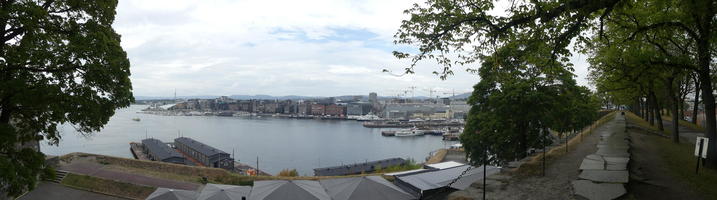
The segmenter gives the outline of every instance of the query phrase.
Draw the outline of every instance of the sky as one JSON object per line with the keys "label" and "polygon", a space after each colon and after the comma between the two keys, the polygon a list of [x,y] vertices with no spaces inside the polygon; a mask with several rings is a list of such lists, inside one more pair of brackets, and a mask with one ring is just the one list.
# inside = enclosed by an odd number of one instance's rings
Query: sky
{"label": "sky", "polygon": [[[441,67],[430,61],[422,61],[415,69],[416,73],[398,77],[381,71],[387,69],[399,74],[408,65],[408,61],[394,58],[391,52],[395,50],[406,50],[412,47],[393,45],[394,36],[402,20],[409,17],[402,12],[410,7],[417,0],[289,0],[285,1],[269,0],[241,0],[235,1],[213,0],[202,1],[190,0],[121,0],[118,6],[114,28],[122,37],[121,45],[128,54],[131,64],[133,91],[135,96],[173,96],[176,89],[177,96],[212,95],[254,95],[261,94],[278,96],[289,95],[316,96],[364,95],[375,91],[381,96],[395,96],[401,94],[407,96],[446,96],[468,92],[480,80],[478,75],[465,72],[465,68],[477,66],[459,66],[454,68],[455,74],[444,81],[432,73]],[[586,56],[576,54],[572,59],[579,84],[588,86]]]}

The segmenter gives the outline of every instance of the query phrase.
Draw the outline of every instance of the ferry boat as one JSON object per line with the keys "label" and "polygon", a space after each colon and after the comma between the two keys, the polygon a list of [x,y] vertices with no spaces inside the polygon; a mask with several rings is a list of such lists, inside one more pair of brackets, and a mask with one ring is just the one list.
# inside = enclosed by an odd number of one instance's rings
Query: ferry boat
{"label": "ferry boat", "polygon": [[359,121],[376,121],[381,120],[383,119],[375,115],[371,114],[366,114],[368,115],[360,116],[356,117],[356,120]]}
{"label": "ferry boat", "polygon": [[417,136],[421,136],[425,134],[425,132],[424,130],[420,130],[416,128],[412,128],[410,129],[404,129],[396,131],[395,134],[396,137],[404,137]]}

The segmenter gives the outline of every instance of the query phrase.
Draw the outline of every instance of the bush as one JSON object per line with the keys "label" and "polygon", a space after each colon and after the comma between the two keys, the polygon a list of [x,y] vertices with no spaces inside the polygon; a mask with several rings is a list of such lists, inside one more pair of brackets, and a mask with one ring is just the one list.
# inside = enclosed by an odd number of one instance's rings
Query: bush
{"label": "bush", "polygon": [[286,169],[284,169],[279,172],[278,176],[286,176],[293,177],[298,176],[298,173],[296,169],[290,169],[292,170]]}

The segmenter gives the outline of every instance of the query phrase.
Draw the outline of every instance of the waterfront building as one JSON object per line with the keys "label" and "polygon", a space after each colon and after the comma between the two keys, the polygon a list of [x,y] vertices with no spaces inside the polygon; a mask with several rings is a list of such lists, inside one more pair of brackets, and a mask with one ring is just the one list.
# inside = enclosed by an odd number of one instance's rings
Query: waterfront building
{"label": "waterfront building", "polygon": [[368,103],[362,102],[358,102],[356,103],[350,103],[346,105],[346,115],[360,116],[363,115],[369,114],[371,111],[372,105]]}
{"label": "waterfront building", "polygon": [[327,106],[320,104],[311,104],[311,115],[315,115],[320,116],[325,114],[325,107]]}
{"label": "waterfront building", "polygon": [[315,176],[338,176],[355,174],[368,173],[372,172],[378,169],[378,168],[382,169],[390,167],[403,165],[407,164],[407,160],[400,158],[392,158],[388,159],[367,162],[347,165],[337,166],[332,167],[318,168],[314,169]]}
{"label": "waterfront building", "polygon": [[155,161],[159,161],[172,163],[179,164],[185,164],[185,158],[179,153],[160,140],[152,138],[142,140],[142,145],[144,153],[148,156],[148,158]]}
{"label": "waterfront building", "polygon": [[298,110],[297,114],[302,115],[307,115],[311,114],[311,104],[308,102],[300,102],[298,106]]}
{"label": "waterfront building", "polygon": [[190,138],[185,137],[175,138],[175,148],[183,152],[183,153],[204,165],[210,167],[227,169],[228,170],[233,170],[234,166],[234,159],[230,157],[230,154],[215,148],[202,143]]}
{"label": "waterfront building", "polygon": [[371,104],[375,104],[378,103],[378,98],[377,93],[373,92],[372,92],[370,93],[369,94],[369,101]]}
{"label": "waterfront building", "polygon": [[335,116],[345,116],[346,107],[344,106],[339,105],[335,104],[330,104],[325,106],[325,110],[324,114],[326,115]]}

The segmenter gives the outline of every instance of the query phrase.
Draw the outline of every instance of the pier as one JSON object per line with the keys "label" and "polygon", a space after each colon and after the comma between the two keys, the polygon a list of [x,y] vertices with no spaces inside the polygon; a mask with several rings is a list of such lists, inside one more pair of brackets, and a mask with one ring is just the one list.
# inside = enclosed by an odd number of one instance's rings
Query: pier
{"label": "pier", "polygon": [[464,123],[460,122],[432,122],[428,121],[420,122],[413,122],[391,121],[375,121],[373,122],[364,122],[362,126],[369,128],[398,128],[421,127],[457,127],[464,126]]}
{"label": "pier", "polygon": [[130,150],[134,158],[140,160],[150,160],[147,155],[143,152],[141,144],[134,142],[130,142]]}

